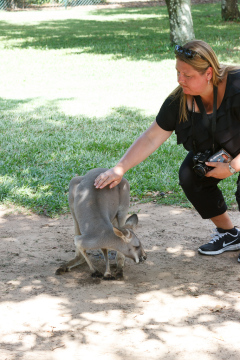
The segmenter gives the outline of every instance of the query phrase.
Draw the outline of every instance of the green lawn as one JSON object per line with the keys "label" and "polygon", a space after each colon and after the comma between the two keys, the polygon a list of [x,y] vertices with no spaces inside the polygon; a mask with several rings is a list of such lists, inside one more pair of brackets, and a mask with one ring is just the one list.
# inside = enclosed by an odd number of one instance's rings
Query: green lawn
{"label": "green lawn", "polygon": [[[43,213],[52,216],[69,211],[67,201],[68,183],[75,174],[83,174],[88,170],[95,167],[110,167],[114,165],[138,135],[148,127],[154,119],[165,97],[177,85],[173,49],[169,42],[169,27],[166,7],[105,10],[88,10],[84,8],[78,9],[55,11],[19,12],[15,13],[0,12],[0,48],[1,54],[0,69],[1,73],[0,92],[0,201],[27,207],[38,213]],[[141,164],[127,173],[126,177],[130,182],[132,195],[142,199],[149,199],[149,192],[159,191],[167,193],[166,197],[157,198],[160,203],[190,206],[178,184],[178,169],[186,152],[181,146],[177,146],[174,134],[162,147]],[[222,62],[235,63],[239,62],[239,23],[235,22],[222,23],[219,4],[204,4],[192,7],[192,11],[196,38],[200,38],[207,41],[212,45]],[[234,191],[236,176],[225,180],[223,189],[229,205],[235,204]]]}

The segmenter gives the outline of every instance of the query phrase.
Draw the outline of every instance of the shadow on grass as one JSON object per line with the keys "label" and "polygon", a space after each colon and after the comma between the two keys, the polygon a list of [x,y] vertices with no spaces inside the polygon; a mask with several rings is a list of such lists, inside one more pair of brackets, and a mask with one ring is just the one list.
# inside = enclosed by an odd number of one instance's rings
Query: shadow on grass
{"label": "shadow on grass", "polygon": [[[146,60],[159,61],[165,59],[173,58],[173,52],[169,42],[169,22],[166,7],[153,7],[155,8],[104,10],[98,10],[93,12],[95,19],[71,19],[51,21],[44,21],[31,25],[27,23],[23,25],[13,24],[3,21],[0,24],[0,31],[5,47],[27,49],[25,48],[44,49],[71,49],[76,53],[80,53],[112,55],[117,59],[124,57],[133,60],[148,59]],[[221,61],[239,61],[239,53],[233,48],[238,46],[239,40],[238,32],[239,23],[222,22],[221,17],[220,10],[217,3],[208,5],[194,6],[192,11],[194,22],[194,27],[196,38],[200,38],[206,40],[213,46],[217,53],[221,51]],[[140,17],[134,18],[135,14]]]}
{"label": "shadow on grass", "polygon": [[25,49],[27,48],[44,49],[77,49],[79,54],[83,53],[92,54],[112,55],[117,58],[126,57],[132,59],[146,59],[151,58],[154,60],[160,60],[163,58],[168,58],[172,55],[169,51],[168,36],[169,38],[168,30],[166,24],[168,20],[164,20],[159,28],[158,19],[147,19],[143,20],[107,21],[108,22],[93,20],[71,20],[42,22],[38,25],[11,25],[5,22],[1,22],[0,31],[5,41],[9,42],[10,47]]}

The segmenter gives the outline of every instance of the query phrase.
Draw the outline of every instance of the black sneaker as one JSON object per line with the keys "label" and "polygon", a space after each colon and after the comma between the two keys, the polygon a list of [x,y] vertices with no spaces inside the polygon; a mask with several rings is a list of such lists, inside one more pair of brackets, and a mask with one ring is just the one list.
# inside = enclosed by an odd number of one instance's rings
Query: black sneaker
{"label": "black sneaker", "polygon": [[[226,251],[232,251],[240,249],[240,230],[236,228],[237,233],[234,235],[227,231],[220,228],[216,228],[215,231],[212,235],[212,240],[208,243],[199,247],[198,251],[202,254],[209,255],[215,255],[220,254]],[[240,254],[239,257],[238,261],[240,262]]]}

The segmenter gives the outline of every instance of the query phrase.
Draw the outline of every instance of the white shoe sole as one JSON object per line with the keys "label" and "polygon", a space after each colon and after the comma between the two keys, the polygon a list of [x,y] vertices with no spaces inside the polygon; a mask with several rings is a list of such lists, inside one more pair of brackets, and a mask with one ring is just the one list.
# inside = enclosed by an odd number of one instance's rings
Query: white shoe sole
{"label": "white shoe sole", "polygon": [[[200,248],[198,249],[199,253],[206,255],[217,255],[222,253],[226,251],[232,251],[239,250],[240,248],[240,244],[235,244],[237,245],[231,245],[227,247],[221,249],[217,251],[205,251],[200,249]],[[238,261],[240,262],[240,258]]]}

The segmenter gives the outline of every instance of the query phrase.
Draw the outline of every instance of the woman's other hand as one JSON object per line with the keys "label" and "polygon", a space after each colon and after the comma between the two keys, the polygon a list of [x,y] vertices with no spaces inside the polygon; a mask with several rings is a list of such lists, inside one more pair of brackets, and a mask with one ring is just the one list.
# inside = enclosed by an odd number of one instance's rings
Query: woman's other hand
{"label": "woman's other hand", "polygon": [[213,177],[219,179],[224,179],[232,175],[232,174],[229,169],[229,165],[228,163],[216,162],[206,162],[206,165],[213,168],[204,176],[209,177]]}
{"label": "woman's other hand", "polygon": [[95,180],[94,185],[97,189],[101,189],[108,185],[110,189],[114,187],[120,183],[124,174],[124,172],[122,168],[118,166],[115,167],[110,169],[105,172],[100,174]]}

